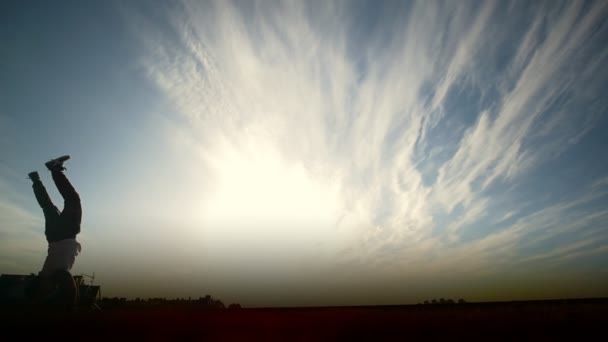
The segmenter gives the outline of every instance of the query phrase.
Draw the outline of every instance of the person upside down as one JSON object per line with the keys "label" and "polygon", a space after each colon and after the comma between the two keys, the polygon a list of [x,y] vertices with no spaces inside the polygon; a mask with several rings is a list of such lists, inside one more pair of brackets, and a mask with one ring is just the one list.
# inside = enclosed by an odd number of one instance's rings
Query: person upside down
{"label": "person upside down", "polygon": [[54,205],[43,184],[37,171],[30,172],[28,176],[32,181],[33,190],[38,203],[42,209],[45,220],[45,233],[48,244],[48,252],[41,270],[35,279],[26,290],[27,296],[35,303],[52,303],[61,306],[70,311],[78,301],[78,289],[70,272],[75,262],[75,258],[81,251],[81,245],[77,242],[76,237],[80,232],[82,213],[80,197],[64,173],[65,169],[62,164],[70,158],[66,155],[50,161],[44,164],[51,173],[54,182],[64,201],[64,206],[62,212]]}

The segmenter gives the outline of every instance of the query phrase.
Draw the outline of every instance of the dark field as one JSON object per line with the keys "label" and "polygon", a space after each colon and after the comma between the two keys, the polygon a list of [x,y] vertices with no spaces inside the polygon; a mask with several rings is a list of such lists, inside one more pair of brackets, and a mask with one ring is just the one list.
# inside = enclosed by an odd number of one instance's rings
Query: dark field
{"label": "dark field", "polygon": [[14,336],[21,340],[37,335],[63,339],[96,340],[152,339],[157,340],[350,340],[356,339],[371,340],[435,339],[516,340],[604,340],[608,325],[608,300],[604,299],[588,300],[548,301],[496,303],[474,303],[451,305],[420,305],[396,306],[268,309],[232,309],[198,310],[174,308],[156,309],[108,309],[98,312],[82,312],[75,314],[55,314],[3,312],[0,318],[4,337]]}

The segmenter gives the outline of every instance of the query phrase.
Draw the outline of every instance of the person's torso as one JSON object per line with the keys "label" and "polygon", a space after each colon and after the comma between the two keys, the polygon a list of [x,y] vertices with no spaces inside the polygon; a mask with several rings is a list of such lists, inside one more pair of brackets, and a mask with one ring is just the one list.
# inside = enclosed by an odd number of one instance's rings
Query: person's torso
{"label": "person's torso", "polygon": [[80,223],[75,222],[71,222],[60,215],[56,217],[51,219],[47,219],[45,227],[45,234],[48,242],[50,243],[59,241],[67,239],[75,239],[77,234],[80,232]]}

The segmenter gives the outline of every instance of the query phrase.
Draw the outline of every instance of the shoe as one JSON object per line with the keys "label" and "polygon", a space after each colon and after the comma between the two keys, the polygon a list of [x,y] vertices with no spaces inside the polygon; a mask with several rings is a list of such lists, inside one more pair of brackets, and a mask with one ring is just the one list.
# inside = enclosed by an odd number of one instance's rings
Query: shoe
{"label": "shoe", "polygon": [[49,161],[45,163],[45,166],[51,171],[62,171],[66,169],[63,167],[63,163],[69,159],[70,159],[70,155],[65,155],[58,158]]}
{"label": "shoe", "polygon": [[33,172],[28,173],[28,178],[33,181],[37,181],[41,179],[40,178],[39,175],[37,171],[33,171]]}

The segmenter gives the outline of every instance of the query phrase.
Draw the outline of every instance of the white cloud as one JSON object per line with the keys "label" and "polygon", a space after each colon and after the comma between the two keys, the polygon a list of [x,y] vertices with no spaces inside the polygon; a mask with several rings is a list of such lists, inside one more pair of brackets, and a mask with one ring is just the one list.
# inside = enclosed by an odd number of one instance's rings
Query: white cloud
{"label": "white cloud", "polygon": [[[478,10],[468,3],[448,4],[418,1],[399,20],[379,22],[385,26],[363,38],[351,36],[350,11],[339,3],[317,3],[314,7],[298,2],[232,4],[228,2],[201,3],[185,2],[169,16],[173,34],[156,30],[151,22],[138,32],[150,52],[144,61],[149,77],[175,105],[176,115],[186,121],[174,123],[175,139],[191,152],[193,160],[204,165],[204,176],[215,180],[213,189],[193,189],[202,208],[197,214],[214,241],[280,238],[291,248],[276,255],[309,255],[312,249],[297,249],[308,240],[310,246],[331,240],[329,258],[338,256],[367,265],[391,265],[391,270],[408,265],[411,269],[459,267],[474,268],[501,262],[501,257],[515,258],[515,248],[526,235],[555,223],[561,227],[547,234],[575,230],[592,212],[572,217],[572,223],[559,223],[572,204],[551,206],[520,219],[512,226],[468,242],[459,242],[461,230],[487,216],[500,223],[517,215],[519,207],[492,213],[493,198],[485,192],[498,182],[514,184],[541,163],[562,153],[590,130],[599,114],[598,108],[573,115],[568,104],[584,105],[589,92],[593,93],[602,64],[595,59],[583,66],[575,61],[588,53],[596,30],[606,12],[606,3],[593,3],[586,9],[577,1],[550,10],[536,9],[523,36],[508,36],[509,27],[497,27],[494,20],[501,10],[491,1]],[[496,88],[497,94],[491,105],[477,108],[474,122],[466,127],[454,123],[455,115],[448,104],[450,92],[470,82],[483,95]],[[487,76],[488,57],[512,53],[501,51],[500,39],[518,44],[505,72],[495,69]],[[437,179],[424,183],[425,172],[419,168],[420,154],[432,149],[436,155],[447,152],[445,161],[428,155],[437,166]],[[446,141],[432,132],[441,125],[464,134],[457,141]],[[437,227],[438,214],[453,215],[447,227]],[[585,123],[553,134],[557,128],[576,121]],[[564,96],[569,102],[548,113]],[[424,99],[427,88],[432,89],[430,102]],[[437,262],[427,263],[429,255],[437,256]],[[438,228],[451,236],[436,236]],[[322,227],[306,231],[304,227]]]}
{"label": "white cloud", "polygon": [[24,272],[25,273],[36,273],[38,269],[31,269],[32,265],[41,264],[44,260],[46,249],[46,241],[44,235],[44,222],[42,219],[42,213],[39,215],[32,214],[26,209],[7,199],[0,199],[0,248],[1,272],[6,273]]}

